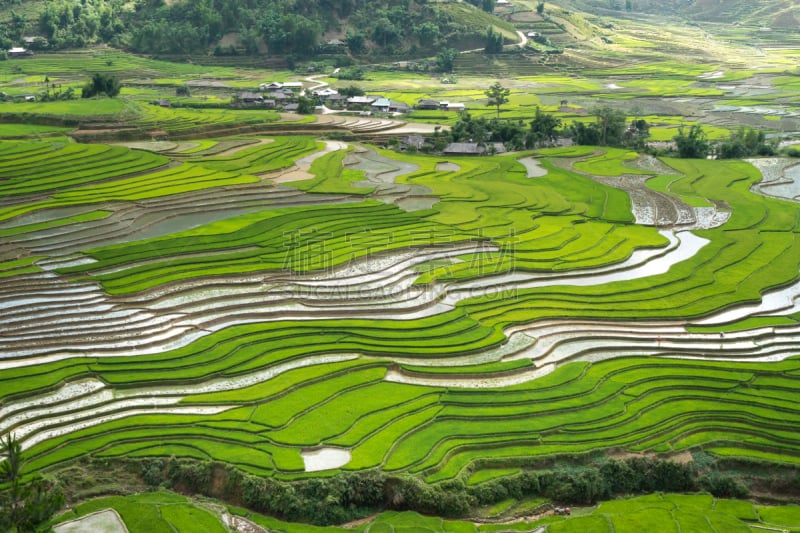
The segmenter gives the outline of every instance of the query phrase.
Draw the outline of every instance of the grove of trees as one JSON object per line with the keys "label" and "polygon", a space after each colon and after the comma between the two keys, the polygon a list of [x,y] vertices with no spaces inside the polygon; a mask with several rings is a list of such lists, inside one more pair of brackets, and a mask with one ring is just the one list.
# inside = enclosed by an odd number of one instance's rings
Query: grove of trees
{"label": "grove of trees", "polygon": [[0,456],[5,457],[0,466],[0,531],[32,532],[37,530],[40,525],[48,521],[62,506],[64,502],[63,493],[51,483],[38,476],[27,482],[23,482],[23,456],[20,444],[11,434],[7,434],[4,438],[0,439]]}
{"label": "grove of trees", "polygon": [[[39,35],[44,38],[31,47],[58,49],[104,42],[139,53],[178,54],[229,53],[230,47],[217,47],[223,36],[237,34],[236,53],[253,54],[263,53],[307,56],[317,51],[323,43],[322,36],[329,30],[340,31],[346,23],[346,45],[351,53],[360,54],[375,49],[382,53],[411,49],[433,52],[446,48],[449,42],[480,32],[483,28],[466,28],[462,21],[456,20],[445,10],[425,0],[322,0],[315,2],[300,0],[194,0],[190,2],[167,2],[163,0],[52,0],[45,3],[37,16],[26,15],[12,9],[9,23],[0,23],[0,47],[5,50],[19,43],[24,35]],[[489,12],[494,9],[494,0],[472,0],[472,4]]]}
{"label": "grove of trees", "polygon": [[190,492],[207,494],[226,500],[233,496],[251,509],[292,521],[303,521],[321,525],[341,523],[366,516],[380,509],[410,510],[442,516],[464,516],[478,506],[486,506],[511,498],[543,497],[564,504],[590,504],[609,497],[665,491],[676,492],[703,490],[720,497],[742,497],[748,495],[747,487],[729,474],[709,469],[699,470],[694,463],[685,464],[650,458],[639,457],[622,460],[607,460],[599,464],[535,470],[522,469],[517,474],[471,485],[458,478],[435,484],[426,484],[418,477],[410,475],[395,475],[375,470],[352,473],[342,473],[331,477],[292,481],[252,476],[229,467],[225,469],[225,482],[214,484],[223,490],[212,490],[213,463],[171,459],[148,459],[141,463],[142,474],[148,484],[174,486]]}

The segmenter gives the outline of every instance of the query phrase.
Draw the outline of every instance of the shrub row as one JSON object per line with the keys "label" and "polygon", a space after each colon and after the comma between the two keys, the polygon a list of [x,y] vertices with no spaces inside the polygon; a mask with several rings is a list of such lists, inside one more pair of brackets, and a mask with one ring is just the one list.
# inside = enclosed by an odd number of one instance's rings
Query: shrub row
{"label": "shrub row", "polygon": [[250,509],[286,520],[308,522],[321,525],[341,523],[363,517],[382,509],[407,510],[452,517],[465,516],[479,506],[485,506],[511,498],[544,497],[561,504],[592,504],[599,500],[625,495],[661,492],[689,492],[705,490],[717,497],[746,497],[748,488],[731,474],[711,469],[700,470],[691,462],[685,464],[654,458],[637,457],[621,460],[608,460],[598,465],[563,466],[545,470],[524,470],[516,474],[469,486],[461,478],[437,484],[427,484],[417,477],[405,475],[396,476],[372,470],[355,473],[343,473],[330,477],[289,481],[253,476],[217,463],[180,459],[147,459],[138,461],[141,477],[151,486],[166,485],[190,493],[200,493],[245,505]]}

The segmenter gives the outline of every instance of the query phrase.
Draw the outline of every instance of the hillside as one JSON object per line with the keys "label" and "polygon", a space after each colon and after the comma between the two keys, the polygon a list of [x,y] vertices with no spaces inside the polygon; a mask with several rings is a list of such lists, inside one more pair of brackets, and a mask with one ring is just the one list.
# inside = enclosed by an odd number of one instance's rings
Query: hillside
{"label": "hillside", "polygon": [[58,0],[47,3],[24,1],[12,5],[0,15],[0,49],[23,45],[42,50],[53,50],[105,43],[134,52],[156,54],[268,55],[307,57],[320,53],[357,56],[382,55],[431,55],[446,47],[484,47],[486,30],[492,26],[509,40],[516,40],[513,26],[470,2],[452,2],[432,3],[422,0],[403,1],[325,0],[314,2],[263,0],[218,0],[186,1],[142,0],[132,3],[115,0]]}
{"label": "hillside", "polygon": [[792,0],[761,0],[757,2],[742,0],[591,0],[563,0],[549,3],[597,13],[625,12],[654,14],[660,16],[684,18],[695,21],[761,26],[780,28],[796,28],[798,23],[796,12],[796,2]]}

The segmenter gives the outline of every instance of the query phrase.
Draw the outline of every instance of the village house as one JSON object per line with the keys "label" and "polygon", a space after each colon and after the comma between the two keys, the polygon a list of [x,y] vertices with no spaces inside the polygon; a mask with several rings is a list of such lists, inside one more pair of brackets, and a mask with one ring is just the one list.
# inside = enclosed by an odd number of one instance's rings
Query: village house
{"label": "village house", "polygon": [[440,102],[440,108],[444,110],[449,111],[461,112],[465,110],[465,104],[458,102]]}
{"label": "village house", "polygon": [[313,96],[316,96],[323,100],[326,100],[331,97],[339,94],[337,90],[327,87],[315,90],[312,93]]}
{"label": "village house", "polygon": [[419,151],[425,144],[425,138],[421,135],[417,134],[413,134],[408,136],[404,139],[403,144],[407,147],[413,147]]}
{"label": "village house", "polygon": [[25,48],[19,47],[13,47],[7,51],[8,58],[22,58],[29,57],[33,56],[33,52]]}
{"label": "village house", "polygon": [[347,99],[347,103],[349,107],[349,105],[362,106],[366,105],[367,106],[371,105],[379,98],[376,96],[352,96]]}
{"label": "village house", "polygon": [[263,96],[261,94],[248,91],[243,91],[234,95],[234,98],[237,103],[244,104],[262,104],[264,100]]}
{"label": "village house", "polygon": [[444,149],[443,154],[446,155],[472,155],[476,156],[491,153],[500,154],[506,152],[505,146],[501,142],[480,144],[472,142],[451,143]]}
{"label": "village house", "polygon": [[421,110],[438,110],[440,105],[441,104],[437,101],[429,99],[422,99],[416,104],[416,109]]}
{"label": "village house", "polygon": [[406,104],[402,102],[391,102],[388,109],[389,113],[407,113],[411,111],[411,107]]}
{"label": "village house", "polygon": [[273,100],[277,102],[284,102],[292,99],[293,95],[288,95],[282,91],[272,91],[267,93],[266,97]]}
{"label": "village house", "polygon": [[374,101],[371,105],[373,111],[378,112],[388,112],[392,102],[387,98],[382,97]]}
{"label": "village house", "polygon": [[298,91],[303,89],[303,85],[302,82],[271,82],[269,83],[262,83],[258,86],[260,91],[272,91],[281,90],[293,92]]}
{"label": "village house", "polygon": [[329,107],[333,107],[339,109],[345,106],[346,101],[346,97],[340,94],[335,94],[328,97],[324,99],[325,105]]}

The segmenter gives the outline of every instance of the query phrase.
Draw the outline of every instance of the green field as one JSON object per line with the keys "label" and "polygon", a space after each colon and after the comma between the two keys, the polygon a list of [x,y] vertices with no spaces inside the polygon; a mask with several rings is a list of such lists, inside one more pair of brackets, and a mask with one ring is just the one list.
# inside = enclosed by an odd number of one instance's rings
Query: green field
{"label": "green field", "polygon": [[[570,532],[603,531],[629,533],[644,531],[673,531],[712,532],[716,531],[747,532],[764,529],[793,530],[800,522],[800,515],[796,505],[773,506],[757,505],[733,500],[717,499],[709,495],[658,494],[650,496],[604,502],[595,507],[574,509],[571,517],[554,516],[551,510],[538,520],[476,524],[471,522],[452,520],[447,521],[410,512],[384,512],[355,527],[346,528],[313,526],[302,524],[292,524],[237,508],[225,509],[233,515],[242,517],[269,530],[284,533],[340,533],[346,531],[365,533],[387,531],[438,533],[452,532],[465,533],[490,533],[496,531],[531,531],[543,526],[550,532]],[[88,501],[58,518],[58,523],[76,519],[101,510],[115,509],[131,533],[155,531],[197,531],[199,526],[205,531],[224,531],[220,517],[222,506],[207,500],[194,500],[168,492],[162,491],[134,496],[104,498]]]}
{"label": "green field", "polygon": [[[702,449],[797,464],[792,428],[800,414],[789,400],[797,389],[798,359],[770,363],[713,361],[737,347],[719,344],[717,329],[702,328],[699,348],[666,333],[675,349],[706,361],[625,357],[585,364],[581,350],[508,359],[524,346],[504,332],[509,326],[570,319],[588,326],[614,320],[623,330],[628,321],[701,319],[796,281],[800,256],[795,205],[749,192],[759,173],[745,163],[662,159],[672,170],[668,181],[656,178],[656,189],[702,206],[725,204],[732,214],[720,227],[696,231],[708,244],[661,274],[587,283],[593,271],[626,267],[636,254],[664,254],[669,241],[653,227],[634,225],[626,193],[590,179],[628,174],[634,153],[613,150],[564,166],[558,157],[580,152],[542,151],[544,177],[529,179],[514,156],[453,160],[459,170],[436,170],[441,157],[380,154],[410,169],[396,183],[422,187],[439,200],[430,210],[410,211],[357,194],[344,201],[327,193],[349,194],[349,181],[364,175],[344,167],[343,152],[334,152],[310,166],[318,176],[292,194],[250,174],[280,170],[318,148],[311,138],[294,136],[240,145],[231,152],[177,154],[174,158],[126,148],[47,141],[9,141],[0,145],[0,161],[10,179],[3,182],[2,232],[23,247],[43,238],[57,249],[81,250],[76,263],[35,246],[52,273],[111,302],[110,324],[102,325],[104,312],[82,324],[80,308],[68,304],[53,325],[27,326],[28,310],[15,307],[11,317],[24,327],[3,349],[21,354],[0,375],[3,399],[10,407],[89,379],[114,396],[87,402],[78,426],[55,412],[45,426],[67,430],[43,439],[24,425],[15,426],[37,442],[30,449],[29,468],[50,469],[88,453],[103,457],[172,455],[228,461],[249,472],[287,477],[305,475],[300,451],[309,446],[334,446],[351,451],[343,470],[374,468],[418,474],[433,482],[454,478],[475,462],[522,465],[534,458],[612,448],[663,453]],[[171,221],[171,232],[137,240],[137,225],[103,245],[105,226],[136,206],[138,222],[160,213],[162,199],[187,211],[187,228]],[[767,326],[791,331],[797,317],[759,318],[756,314],[736,330],[743,333]],[[184,340],[160,328],[179,315],[202,330]],[[251,212],[227,216],[239,191],[265,202]],[[93,328],[95,337],[73,343],[69,357],[57,355],[71,338],[63,327]],[[8,281],[34,276],[31,263],[7,261]],[[197,225],[197,209],[220,209],[215,221]],[[589,329],[573,328],[570,341],[591,345]],[[463,289],[496,277],[499,284],[481,294]],[[441,289],[455,298],[449,311],[435,307]],[[136,407],[155,393],[159,401],[150,411]],[[136,349],[125,336],[138,335],[148,350]],[[497,381],[489,396],[474,383]],[[543,275],[558,276],[536,287],[527,284]],[[26,361],[37,353],[46,356],[38,365]],[[375,288],[396,284],[396,294]],[[624,347],[624,333],[613,341]]]}
{"label": "green field", "polygon": [[[767,28],[692,26],[671,17],[658,24],[644,6],[632,16],[592,15],[548,3],[542,15],[533,1],[522,0],[491,17],[448,2],[441,9],[480,28],[490,23],[507,38],[502,54],[484,54],[480,48],[456,56],[452,78],[374,54],[362,80],[336,81],[332,57],[285,72],[244,66],[246,57],[217,67],[140,57],[110,48],[90,48],[0,62],[0,436],[15,435],[24,449],[23,478],[60,479],[73,499],[61,522],[113,507],[131,531],[224,531],[222,505],[250,503],[252,509],[227,509],[275,532],[337,531],[254,514],[257,509],[331,525],[376,514],[348,530],[376,533],[539,531],[743,531],[800,529],[797,505],[773,506],[725,497],[750,493],[770,501],[796,499],[800,466],[800,288],[800,218],[795,161],[784,152],[764,161],[677,158],[668,146],[678,132],[699,124],[713,143],[746,126],[790,138],[799,129],[794,40],[777,49]],[[416,130],[438,139],[463,116],[447,111],[412,111],[408,116],[301,115],[231,105],[231,95],[277,80],[350,86],[412,105],[422,98],[464,103],[472,119],[497,120],[485,90],[496,79],[511,90],[498,115],[525,128],[539,108],[555,115],[563,124],[594,122],[597,108],[605,105],[649,124],[649,153],[598,146],[560,146],[472,158],[401,147]],[[692,463],[693,487],[713,494],[671,494],[661,486],[625,491],[604,486],[582,499],[558,498],[619,457]],[[44,101],[51,87],[80,89],[92,72],[111,74],[123,81],[119,97]],[[159,484],[185,494],[231,495],[224,504],[166,492],[121,495]],[[554,516],[549,507],[652,492],[577,509],[570,517]],[[548,486],[516,490],[510,484],[546,470]],[[517,47],[517,31],[543,33],[549,43]],[[371,503],[370,482],[381,475],[380,505],[349,500],[353,494]],[[126,472],[110,483],[99,473],[117,468]],[[446,518],[406,512],[451,509]],[[301,510],[286,493],[315,503]]]}

